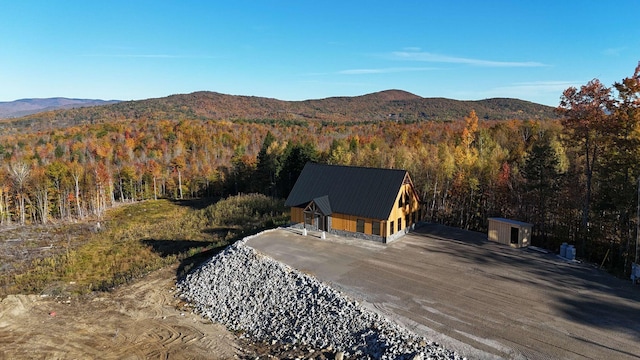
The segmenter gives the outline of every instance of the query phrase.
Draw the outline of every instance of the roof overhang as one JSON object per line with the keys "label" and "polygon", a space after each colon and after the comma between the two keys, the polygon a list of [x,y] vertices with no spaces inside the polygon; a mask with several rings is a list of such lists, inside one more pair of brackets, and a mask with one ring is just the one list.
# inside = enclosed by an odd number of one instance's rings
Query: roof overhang
{"label": "roof overhang", "polygon": [[306,212],[318,212],[325,216],[331,215],[332,211],[330,203],[328,196],[321,196],[323,197],[318,197],[311,200],[304,210]]}

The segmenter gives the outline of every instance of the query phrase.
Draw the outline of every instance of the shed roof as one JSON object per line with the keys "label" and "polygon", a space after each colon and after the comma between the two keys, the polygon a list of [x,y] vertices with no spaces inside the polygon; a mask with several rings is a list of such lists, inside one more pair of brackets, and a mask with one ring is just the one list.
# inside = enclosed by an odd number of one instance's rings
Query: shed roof
{"label": "shed roof", "polygon": [[488,218],[489,221],[494,221],[511,224],[513,225],[530,227],[533,225],[530,223],[522,222],[520,221],[503,218],[499,218],[496,217],[492,218]]}
{"label": "shed roof", "polygon": [[299,207],[304,206],[314,199],[320,209],[327,205],[332,212],[352,215],[375,219],[387,219],[394,205],[398,193],[408,172],[404,170],[344,166],[307,163],[302,171],[286,201],[285,206]]}

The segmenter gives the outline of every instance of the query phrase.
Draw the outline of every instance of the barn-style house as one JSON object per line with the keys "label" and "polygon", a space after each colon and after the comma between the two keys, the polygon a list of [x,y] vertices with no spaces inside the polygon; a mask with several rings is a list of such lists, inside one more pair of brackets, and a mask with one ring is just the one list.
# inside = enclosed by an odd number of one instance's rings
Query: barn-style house
{"label": "barn-style house", "polygon": [[404,170],[330,165],[307,163],[300,175],[286,201],[285,206],[291,207],[291,221],[295,226],[313,230],[317,230],[344,236],[350,236],[387,243],[397,239],[414,228],[416,223],[422,219],[421,203],[408,172]]}

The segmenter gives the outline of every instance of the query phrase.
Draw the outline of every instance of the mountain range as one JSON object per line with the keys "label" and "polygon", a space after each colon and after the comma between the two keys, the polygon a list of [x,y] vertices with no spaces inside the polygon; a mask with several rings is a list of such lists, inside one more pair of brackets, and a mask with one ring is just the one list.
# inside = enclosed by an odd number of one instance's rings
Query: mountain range
{"label": "mountain range", "polygon": [[111,104],[120,102],[116,100],[104,101],[106,100],[84,99],[73,99],[61,97],[56,97],[54,98],[33,98],[23,99],[7,102],[0,102],[0,119],[11,118],[15,118],[33,114],[45,111],[73,108]]}
{"label": "mountain range", "polygon": [[[428,121],[452,121],[461,119],[474,110],[480,119],[489,120],[540,120],[558,118],[553,107],[512,98],[496,98],[474,101],[465,101],[442,98],[426,98],[401,90],[387,90],[366,95],[349,97],[333,97],[322,99],[298,101],[286,101],[263,97],[230,95],[206,91],[143,100],[118,102],[114,101],[67,99],[63,98],[20,100],[9,103],[0,103],[0,114],[16,113],[28,111],[36,112],[39,105],[40,112],[20,117],[0,121],[0,129],[17,131],[21,129],[40,130],[92,123],[100,123],[128,119],[175,120],[190,119],[213,120],[284,121],[320,121],[342,123],[393,121],[405,122]],[[6,110],[13,107],[13,112]],[[57,107],[63,109],[50,110]]]}

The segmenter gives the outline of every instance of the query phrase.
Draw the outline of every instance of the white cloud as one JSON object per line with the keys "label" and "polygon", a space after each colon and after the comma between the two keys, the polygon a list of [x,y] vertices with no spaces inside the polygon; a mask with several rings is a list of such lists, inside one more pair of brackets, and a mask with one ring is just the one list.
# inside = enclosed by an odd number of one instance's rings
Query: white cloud
{"label": "white cloud", "polygon": [[626,48],[624,47],[619,47],[617,48],[610,48],[604,49],[602,53],[607,56],[617,56],[622,55],[620,54],[626,50]]}
{"label": "white cloud", "polygon": [[532,82],[519,82],[496,87],[487,90],[465,91],[460,91],[455,94],[458,98],[478,99],[495,98],[499,97],[516,98],[530,101],[551,106],[557,106],[563,91],[570,87],[578,87],[585,83],[581,81],[536,81]]}
{"label": "white cloud", "polygon": [[396,73],[405,72],[428,71],[438,69],[431,67],[398,67],[396,68],[380,68],[358,69],[351,69],[339,71],[338,74],[354,75],[369,74],[375,74]]}
{"label": "white cloud", "polygon": [[154,58],[177,59],[199,59],[216,58],[215,56],[199,55],[182,55],[160,54],[85,54],[84,57],[95,57],[118,58]]}
{"label": "white cloud", "polygon": [[549,92],[561,92],[570,87],[579,87],[586,82],[576,81],[536,81],[532,82],[526,82],[514,83],[510,85],[495,88],[493,91],[498,92],[504,92],[504,91],[525,93],[542,92],[548,93]]}
{"label": "white cloud", "polygon": [[458,57],[432,53],[428,52],[408,51],[397,51],[391,53],[390,57],[395,60],[415,61],[424,62],[450,63],[459,64],[464,64],[476,66],[491,67],[537,67],[546,66],[545,64],[538,62],[531,61],[523,62],[502,61],[498,61],[478,59]]}

